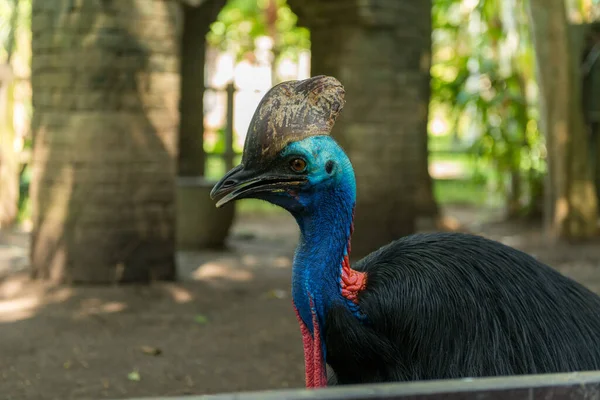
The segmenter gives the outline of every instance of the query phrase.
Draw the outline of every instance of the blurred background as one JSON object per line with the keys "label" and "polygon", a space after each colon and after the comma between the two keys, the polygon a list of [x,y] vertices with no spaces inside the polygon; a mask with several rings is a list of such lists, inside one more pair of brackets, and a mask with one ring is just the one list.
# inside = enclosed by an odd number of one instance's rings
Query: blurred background
{"label": "blurred background", "polygon": [[598,216],[600,189],[600,0],[328,0],[0,0],[0,388],[5,399],[76,399],[195,394],[303,386],[302,344],[290,297],[291,262],[298,235],[294,220],[281,210],[261,201],[245,200],[218,210],[207,195],[217,179],[239,162],[248,124],[260,99],[275,83],[322,74],[336,76],[345,86],[347,103],[332,133],[354,162],[358,194],[352,259],[357,259],[401,236],[419,231],[444,230],[478,233],[526,251],[596,291],[600,291],[600,228]]}

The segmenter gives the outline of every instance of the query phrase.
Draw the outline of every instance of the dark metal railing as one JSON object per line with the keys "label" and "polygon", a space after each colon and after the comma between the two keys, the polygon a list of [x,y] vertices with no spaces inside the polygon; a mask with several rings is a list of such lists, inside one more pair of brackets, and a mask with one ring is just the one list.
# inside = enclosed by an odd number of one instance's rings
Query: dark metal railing
{"label": "dark metal railing", "polygon": [[600,370],[591,372],[533,375],[430,381],[344,386],[313,390],[302,389],[236,393],[213,395],[178,397],[163,397],[129,400],[306,400],[310,399],[319,400],[454,400],[565,400],[600,400]]}

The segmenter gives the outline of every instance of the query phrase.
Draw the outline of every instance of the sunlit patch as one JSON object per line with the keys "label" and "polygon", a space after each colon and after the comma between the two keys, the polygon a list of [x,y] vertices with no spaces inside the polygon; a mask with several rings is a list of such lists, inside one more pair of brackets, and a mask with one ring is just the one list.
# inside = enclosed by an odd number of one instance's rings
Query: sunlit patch
{"label": "sunlit patch", "polygon": [[557,223],[561,223],[567,216],[569,212],[569,204],[566,198],[562,197],[556,201],[555,206],[555,222]]}
{"label": "sunlit patch", "polygon": [[11,280],[4,282],[0,285],[0,298],[11,298],[17,296],[23,289],[25,285],[25,281],[21,280]]}
{"label": "sunlit patch", "polygon": [[479,4],[479,1],[477,0],[463,0],[461,4],[461,11],[464,13],[469,13],[473,11],[475,7]]}
{"label": "sunlit patch", "polygon": [[33,228],[33,221],[30,219],[25,219],[21,224],[21,229],[25,232],[29,233],[32,232]]}
{"label": "sunlit patch", "polygon": [[436,228],[439,230],[452,231],[458,231],[462,229],[462,226],[459,219],[456,218],[451,216],[444,216],[440,218],[439,218],[436,224]]}
{"label": "sunlit patch", "polygon": [[124,310],[127,306],[124,303],[120,302],[108,302],[110,303],[103,304],[100,308],[100,312],[105,313],[111,313],[120,312]]}
{"label": "sunlit patch", "polygon": [[259,261],[257,257],[252,255],[246,255],[242,257],[242,263],[246,266],[250,267],[254,267],[257,266]]}
{"label": "sunlit patch", "polygon": [[279,268],[289,268],[292,266],[292,262],[291,258],[281,256],[283,257],[277,257],[273,262],[273,266]]}
{"label": "sunlit patch", "polygon": [[83,317],[91,315],[100,314],[109,314],[116,313],[124,311],[127,307],[126,303],[113,301],[111,302],[103,302],[101,299],[93,298],[91,299],[87,299],[81,302],[81,306],[79,311],[77,314],[78,317]]}
{"label": "sunlit patch", "polygon": [[166,291],[168,291],[176,303],[187,303],[193,300],[193,296],[191,292],[184,288],[174,285],[165,285],[164,287]]}
{"label": "sunlit patch", "polygon": [[61,303],[69,299],[72,295],[74,289],[65,287],[59,288],[49,286],[41,282],[31,281],[28,274],[19,274],[6,278],[0,285],[0,322],[12,322],[30,318],[36,315],[40,309],[52,304]]}
{"label": "sunlit patch", "polygon": [[0,301],[0,322],[13,322],[29,318],[35,313],[40,304],[39,298],[33,296],[24,298]]}
{"label": "sunlit patch", "polygon": [[213,262],[209,262],[199,266],[192,274],[192,277],[197,280],[206,280],[208,281],[216,279],[225,279],[235,281],[248,281],[253,278],[253,274],[249,271],[233,267],[224,263]]}
{"label": "sunlit patch", "polygon": [[429,165],[429,172],[432,178],[436,179],[451,178],[455,178],[458,176],[463,176],[467,174],[464,168],[460,163],[456,162],[443,162],[437,161]]}
{"label": "sunlit patch", "polygon": [[517,247],[521,242],[522,244],[523,238],[519,235],[511,235],[509,236],[504,236],[500,238],[499,237],[499,242],[503,243],[505,245],[513,247]]}
{"label": "sunlit patch", "polygon": [[61,288],[51,293],[46,296],[46,303],[58,303],[63,302],[67,300],[72,296],[73,292],[73,290],[69,288]]}

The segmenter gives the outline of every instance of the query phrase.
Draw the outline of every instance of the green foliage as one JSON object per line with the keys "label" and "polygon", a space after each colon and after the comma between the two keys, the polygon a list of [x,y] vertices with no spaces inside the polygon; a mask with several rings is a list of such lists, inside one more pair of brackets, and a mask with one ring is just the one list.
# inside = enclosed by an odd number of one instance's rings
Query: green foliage
{"label": "green foliage", "polygon": [[444,179],[433,181],[433,188],[434,194],[440,205],[459,205],[480,207],[485,204],[494,207],[500,205],[502,201],[500,193],[489,193],[482,189],[481,183],[473,180],[455,180]]}
{"label": "green foliage", "polygon": [[127,374],[127,379],[131,381],[138,382],[141,380],[141,376],[138,370],[134,370]]}
{"label": "green foliage", "polygon": [[[293,57],[301,51],[310,49],[310,40],[309,31],[305,28],[296,26],[297,18],[284,0],[229,0],[218,16],[217,21],[212,24],[207,39],[210,44],[223,50],[234,50],[239,58],[243,57],[246,53],[255,50],[255,39],[261,36],[270,36],[274,41],[274,48],[277,54]],[[270,14],[272,5],[277,18],[270,18]]]}
{"label": "green foliage", "polygon": [[14,52],[18,43],[16,39],[20,35],[30,30],[31,10],[31,0],[0,0],[0,62],[2,63],[6,61],[8,57],[8,52]]}
{"label": "green foliage", "polygon": [[194,317],[194,321],[198,324],[207,324],[208,322],[209,321],[207,316],[200,314],[199,314]]}
{"label": "green foliage", "polygon": [[[28,40],[31,36],[31,0],[0,0],[0,64],[10,62],[14,67],[17,57],[21,64],[29,61],[27,57],[29,52],[30,40]],[[17,220],[21,222],[27,219],[30,214],[29,185],[31,178],[30,168],[24,164],[21,170],[19,179],[20,185],[19,189],[18,212]],[[22,104],[26,107],[26,111],[30,117],[32,113],[32,106],[29,98]],[[9,108],[14,104],[14,90],[9,91]],[[24,146],[25,149],[31,149],[31,138],[26,136]],[[23,71],[15,71],[18,73]]]}
{"label": "green foliage", "polygon": [[203,145],[205,153],[213,155],[216,154],[225,154],[226,143],[225,139],[226,135],[225,128],[219,128],[216,132],[216,140],[212,141],[206,140],[205,139]]}
{"label": "green foliage", "polygon": [[[526,15],[521,1],[509,12],[510,22],[500,8],[508,3],[497,0],[483,0],[467,2],[456,0],[436,0],[434,6],[434,55],[432,71],[432,100],[447,107],[451,123],[457,135],[464,136],[465,131],[474,134],[469,151],[476,161],[474,178],[484,183],[491,183],[513,203],[519,203],[522,209],[529,211],[537,200],[545,168],[545,150],[542,136],[537,129],[535,99],[532,95],[533,73],[532,45],[528,35]],[[494,174],[484,173],[489,166],[493,167]],[[475,3],[473,9],[467,8],[466,3]]]}
{"label": "green foliage", "polygon": [[13,17],[15,10],[15,4],[14,0],[0,0],[0,62],[4,63],[7,58],[7,50],[14,45],[14,30]]}

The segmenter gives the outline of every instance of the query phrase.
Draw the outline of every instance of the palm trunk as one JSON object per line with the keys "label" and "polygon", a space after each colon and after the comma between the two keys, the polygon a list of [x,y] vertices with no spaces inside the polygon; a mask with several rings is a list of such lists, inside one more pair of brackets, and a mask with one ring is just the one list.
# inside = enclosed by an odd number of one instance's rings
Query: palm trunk
{"label": "palm trunk", "polygon": [[598,214],[596,196],[588,154],[588,141],[585,133],[579,85],[579,55],[572,52],[572,44],[563,0],[529,0],[529,12],[536,55],[538,82],[540,90],[540,127],[546,138],[548,153],[548,177],[546,188],[545,228],[549,238],[553,240],[560,238],[574,239],[590,237],[595,234]]}
{"label": "palm trunk", "polygon": [[124,0],[108,2],[67,2],[56,0],[32,0],[32,84],[34,113],[32,125],[33,143],[32,211],[33,229],[31,254],[34,277],[58,282],[75,283],[147,282],[153,280],[171,280],[175,278],[175,197],[179,87],[179,4],[160,0]]}
{"label": "palm trunk", "polygon": [[[431,52],[431,1],[394,4],[377,9],[351,2],[344,3],[343,13],[333,7],[323,7],[314,19],[308,19],[320,7],[304,8],[311,33],[312,53],[311,75],[334,75],[345,86],[347,103],[332,133],[348,154],[354,166],[357,179],[357,202],[352,256],[359,258],[397,238],[415,231],[418,214],[417,193],[428,193],[429,189],[419,190],[426,168],[426,138],[429,74],[429,60]],[[304,1],[289,2],[296,9],[302,9]]]}

